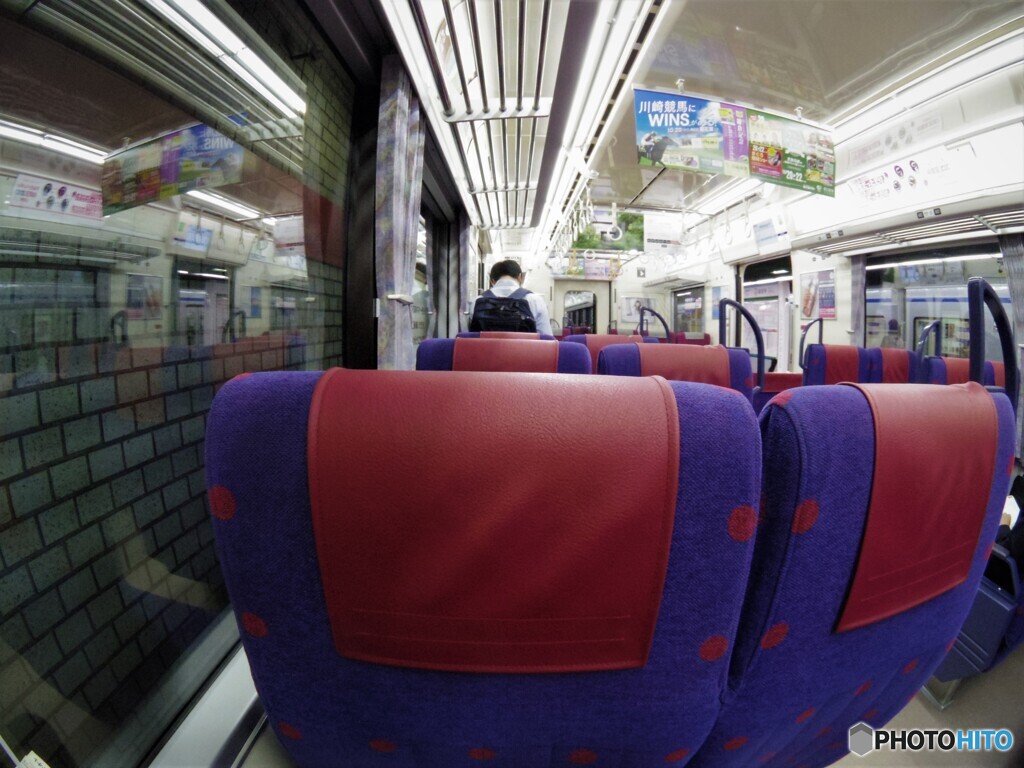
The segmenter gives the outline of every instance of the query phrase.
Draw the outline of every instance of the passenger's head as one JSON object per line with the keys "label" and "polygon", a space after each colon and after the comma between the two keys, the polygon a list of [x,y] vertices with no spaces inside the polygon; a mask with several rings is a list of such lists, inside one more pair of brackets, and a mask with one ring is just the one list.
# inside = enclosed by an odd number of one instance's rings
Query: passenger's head
{"label": "passenger's head", "polygon": [[500,279],[507,276],[517,280],[521,285],[525,276],[518,262],[514,260],[504,260],[498,262],[493,265],[490,271],[490,284],[493,285]]}

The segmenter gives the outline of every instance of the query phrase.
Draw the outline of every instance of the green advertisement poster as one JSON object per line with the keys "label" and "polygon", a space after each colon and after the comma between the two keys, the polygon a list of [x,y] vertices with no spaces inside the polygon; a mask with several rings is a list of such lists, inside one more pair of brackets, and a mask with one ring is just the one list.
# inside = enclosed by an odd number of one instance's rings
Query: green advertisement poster
{"label": "green advertisement poster", "polygon": [[751,176],[766,182],[833,197],[835,186],[835,155],[831,134],[821,128],[795,120],[750,109],[747,112]]}

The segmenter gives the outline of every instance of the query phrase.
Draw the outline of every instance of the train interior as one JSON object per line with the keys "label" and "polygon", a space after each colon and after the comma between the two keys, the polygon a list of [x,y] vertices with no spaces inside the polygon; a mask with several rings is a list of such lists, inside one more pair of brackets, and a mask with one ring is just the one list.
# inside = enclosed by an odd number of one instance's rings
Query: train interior
{"label": "train interior", "polygon": [[[0,766],[278,766],[330,764],[349,766],[564,765],[1020,765],[1024,759],[1024,595],[1011,544],[988,551],[1000,521],[1012,535],[1024,533],[1019,363],[1024,333],[1024,10],[1018,0],[494,0],[0,0]],[[279,570],[274,548],[250,564],[226,532],[247,475],[278,505],[292,503],[263,482],[320,460],[291,434],[296,421],[356,402],[343,416],[364,431],[337,437],[356,467],[366,453],[401,467],[407,491],[347,490],[371,511],[401,498],[417,507],[460,487],[471,504],[488,504],[486,491],[468,469],[446,486],[428,477],[441,460],[477,460],[446,445],[391,455],[414,428],[444,432],[475,407],[497,423],[500,411],[468,385],[501,394],[506,381],[545,382],[521,403],[562,402],[534,470],[553,486],[591,476],[589,511],[620,491],[594,491],[607,478],[655,478],[662,456],[635,428],[663,405],[763,445],[729,523],[730,543],[742,541],[728,627],[699,645],[700,663],[722,662],[709,700],[685,699],[678,726],[693,742],[628,749],[632,723],[668,693],[622,662],[532,662],[510,689],[525,697],[557,678],[635,675],[639,705],[629,711],[598,683],[590,700],[609,720],[608,747],[562,742],[556,715],[599,734],[583,715],[508,704],[536,719],[538,752],[522,745],[524,722],[476,724],[510,746],[439,747],[461,718],[477,723],[470,694],[502,699],[494,664],[431,662],[406,679],[368,650],[344,652],[338,680],[358,679],[367,703],[398,723],[417,718],[387,697],[421,690],[441,702],[412,753],[394,735],[376,734],[363,757],[281,715],[273,662],[253,644],[273,631],[242,599],[248,575]],[[950,427],[935,423],[935,489],[945,472],[981,511],[955,586],[870,619],[791,670],[793,690],[820,690],[821,699],[761,735],[729,735],[756,688],[786,689],[752,660],[785,640],[790,625],[776,623],[760,641],[743,639],[750,611],[786,570],[769,559],[773,537],[801,534],[818,519],[801,506],[781,534],[758,517],[758,487],[769,497],[793,469],[771,452],[786,443],[783,409],[861,414],[846,395],[805,407],[844,381],[859,382],[880,425],[888,387],[928,387],[939,414],[954,391],[992,406],[992,433],[976,438],[1012,470],[965,469],[974,428],[950,405]],[[886,696],[911,679],[898,704],[842,709],[831,686],[866,631],[880,660],[900,649],[878,621],[920,627],[941,602],[935,624],[956,616],[957,636],[895,667]],[[494,264],[512,261],[550,312],[552,339],[461,339]],[[1012,734],[1007,749],[854,753],[845,730],[860,717],[878,729],[998,729]],[[596,404],[610,388],[611,373],[637,411],[603,431],[563,393],[568,380]],[[324,692],[334,672],[309,661],[288,706],[304,713],[360,705]],[[923,562],[946,558],[927,544],[960,529],[926,509],[944,506],[927,489],[907,538]],[[741,477],[742,456],[711,469],[720,450],[712,434],[691,476]],[[820,580],[842,603],[858,582]],[[669,454],[695,451],[670,423]],[[849,426],[839,417],[818,436],[826,447]],[[846,471],[853,461],[836,438],[834,464]],[[883,476],[880,457],[867,463],[866,478]],[[645,636],[656,653],[661,625]]]}

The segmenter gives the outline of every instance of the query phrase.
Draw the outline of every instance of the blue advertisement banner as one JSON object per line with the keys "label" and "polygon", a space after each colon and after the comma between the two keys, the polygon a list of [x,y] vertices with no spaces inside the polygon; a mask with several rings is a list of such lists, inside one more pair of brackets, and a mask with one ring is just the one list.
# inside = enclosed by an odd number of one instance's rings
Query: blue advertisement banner
{"label": "blue advertisement banner", "polygon": [[200,188],[211,188],[241,181],[244,150],[241,146],[208,126],[199,124],[168,134],[108,156],[103,165],[101,187],[104,216],[109,214]]}
{"label": "blue advertisement banner", "polygon": [[638,158],[640,165],[653,165],[705,173],[721,173],[732,176],[747,176],[749,172],[746,113],[743,107],[686,95],[679,95],[636,89],[634,93]]}

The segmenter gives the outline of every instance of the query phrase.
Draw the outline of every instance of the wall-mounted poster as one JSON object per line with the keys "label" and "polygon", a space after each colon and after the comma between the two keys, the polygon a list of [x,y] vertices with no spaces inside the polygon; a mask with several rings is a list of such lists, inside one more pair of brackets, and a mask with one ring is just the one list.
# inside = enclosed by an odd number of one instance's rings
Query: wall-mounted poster
{"label": "wall-mounted poster", "polygon": [[712,302],[712,319],[716,321],[720,319],[720,302],[723,296],[722,297],[723,290],[721,286],[714,286],[712,289],[712,294],[711,298]]}
{"label": "wall-mounted poster", "polygon": [[102,219],[101,207],[102,199],[99,191],[20,173],[16,179],[9,201],[10,207],[39,211],[58,218],[69,217],[83,218],[98,221]]}
{"label": "wall-mounted poster", "polygon": [[249,317],[255,319],[260,319],[262,316],[262,287],[251,287],[250,296],[250,310]]}
{"label": "wall-mounted poster", "polygon": [[649,297],[641,297],[633,296],[621,298],[621,318],[624,323],[638,323],[640,319],[640,311],[642,307],[654,309],[654,299]]}
{"label": "wall-mounted poster", "polygon": [[722,173],[732,176],[749,176],[746,108],[692,96],[635,89],[634,94],[638,162],[642,165],[654,165],[707,173]]}
{"label": "wall-mounted poster", "polygon": [[802,274],[800,280],[801,292],[800,297],[801,319],[807,319],[817,318],[830,319],[836,319],[835,288],[835,270],[824,270],[816,272]]}
{"label": "wall-mounted poster", "polygon": [[162,289],[162,277],[153,275],[133,274],[127,274],[126,314],[129,319],[157,319],[161,317],[163,296]]}
{"label": "wall-mounted poster", "polygon": [[104,215],[174,196],[194,189],[209,188],[240,182],[244,153],[242,147],[217,131],[203,124],[193,126],[158,137],[108,156],[103,164],[101,185]]}

